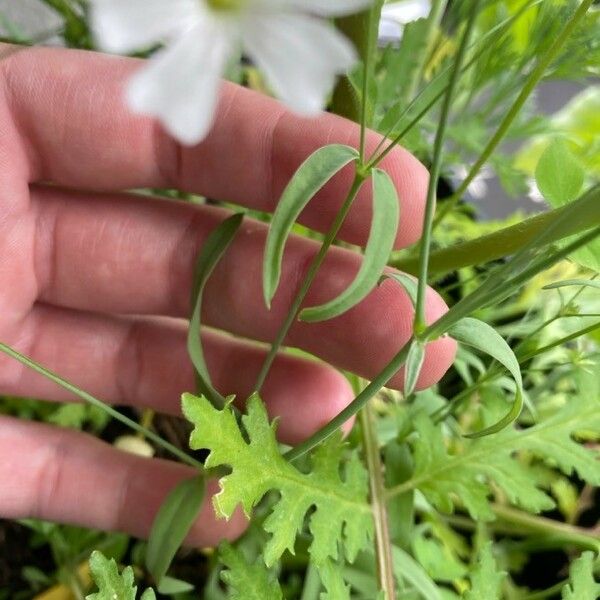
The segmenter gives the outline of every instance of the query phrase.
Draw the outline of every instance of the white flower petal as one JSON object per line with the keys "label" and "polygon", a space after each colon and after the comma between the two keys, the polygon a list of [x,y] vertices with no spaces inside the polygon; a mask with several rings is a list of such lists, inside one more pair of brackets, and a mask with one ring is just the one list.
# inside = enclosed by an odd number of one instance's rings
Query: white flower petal
{"label": "white flower petal", "polygon": [[99,47],[107,51],[116,53],[129,52],[163,41],[175,32],[191,27],[204,13],[198,0],[91,0],[91,27]]}
{"label": "white flower petal", "polygon": [[427,17],[431,9],[431,0],[406,0],[402,1],[384,5],[382,12],[382,18],[391,19],[401,24],[405,24],[418,19]]}
{"label": "white flower petal", "polygon": [[297,14],[282,13],[271,15],[252,15],[248,17],[242,28],[245,49],[265,75],[276,95],[297,112],[307,115],[314,115],[321,110],[338,74],[344,73],[356,62],[356,53],[351,43],[331,26],[319,19]]}
{"label": "white flower petal", "polygon": [[367,8],[373,4],[373,0],[283,0],[282,4],[304,12],[325,16],[342,16],[357,13]]}
{"label": "white flower petal", "polygon": [[128,104],[134,112],[157,118],[171,135],[186,145],[198,144],[206,135],[212,124],[220,86],[220,77],[232,50],[228,33],[219,21],[208,20],[194,27],[169,47],[161,51],[130,80],[127,90]]}

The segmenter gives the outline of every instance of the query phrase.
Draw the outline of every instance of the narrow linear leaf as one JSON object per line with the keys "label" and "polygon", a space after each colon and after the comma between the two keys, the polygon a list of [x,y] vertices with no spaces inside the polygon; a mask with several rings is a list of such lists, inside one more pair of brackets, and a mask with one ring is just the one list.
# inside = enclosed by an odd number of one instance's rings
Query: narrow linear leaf
{"label": "narrow linear leaf", "polygon": [[490,326],[485,322],[468,317],[460,320],[449,329],[448,334],[459,342],[466,345],[471,346],[491,356],[503,365],[512,375],[516,384],[516,392],[512,407],[506,415],[495,424],[483,430],[466,436],[472,438],[481,437],[495,433],[503,429],[515,421],[521,413],[523,406],[523,383],[519,363],[511,348],[501,336]]}
{"label": "narrow linear leaf", "polygon": [[405,396],[409,396],[414,392],[425,358],[425,346],[416,339],[411,345],[408,355],[405,370],[404,392]]}
{"label": "narrow linear leaf", "polygon": [[372,171],[373,191],[373,216],[369,236],[362,263],[358,273],[352,283],[336,298],[320,306],[307,308],[300,313],[300,319],[309,322],[328,320],[342,314],[360,302],[375,288],[382,273],[385,268],[395,241],[399,220],[400,210],[397,192],[393,182],[387,173],[378,169]]}
{"label": "narrow linear leaf", "polygon": [[296,172],[284,191],[273,216],[266,243],[263,265],[263,291],[266,304],[269,308],[280,280],[284,248],[288,237],[295,222],[306,205],[326,183],[344,167],[359,158],[358,152],[353,148],[343,145],[330,145],[319,149],[306,159]]}
{"label": "narrow linear leaf", "polygon": [[187,582],[174,578],[168,576],[164,576],[160,582],[157,587],[159,594],[170,595],[184,593],[192,591],[195,589],[193,585]]}
{"label": "narrow linear leaf", "polygon": [[400,580],[406,580],[417,590],[423,599],[428,600],[442,600],[442,595],[438,587],[421,566],[410,554],[396,546],[392,546],[392,553],[395,575]]}
{"label": "narrow linear leaf", "polygon": [[149,539],[146,555],[146,567],[153,577],[159,584],[159,591],[163,592],[164,577],[177,551],[183,542],[200,511],[205,495],[206,482],[204,476],[198,476],[181,482],[170,492],[161,506],[153,523]]}
{"label": "narrow linear leaf", "polygon": [[575,199],[582,189],[585,174],[583,169],[563,139],[558,138],[553,140],[543,153],[538,163],[535,174],[537,185],[544,198],[555,204],[562,205]]}
{"label": "narrow linear leaf", "polygon": [[600,289],[600,280],[581,280],[575,279],[573,280],[566,280],[559,282],[554,283],[544,286],[546,290],[572,286],[587,287],[592,287]]}
{"label": "narrow linear leaf", "polygon": [[223,221],[208,237],[202,248],[196,264],[192,297],[193,314],[190,321],[187,342],[188,352],[195,368],[197,375],[197,388],[216,406],[225,406],[225,398],[213,387],[205,360],[200,337],[200,323],[203,292],[206,284],[214,269],[233,240],[243,220],[243,214],[238,213]]}
{"label": "narrow linear leaf", "polygon": [[417,279],[404,273],[394,272],[386,273],[380,278],[379,282],[380,284],[387,279],[391,279],[400,284],[409,297],[413,306],[413,308],[416,307],[418,284]]}

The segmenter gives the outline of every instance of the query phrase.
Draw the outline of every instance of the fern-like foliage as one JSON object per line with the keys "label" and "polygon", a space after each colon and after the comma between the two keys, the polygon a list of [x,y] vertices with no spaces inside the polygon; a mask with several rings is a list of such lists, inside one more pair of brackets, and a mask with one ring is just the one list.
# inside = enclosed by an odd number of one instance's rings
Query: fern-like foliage
{"label": "fern-like foliage", "polygon": [[[136,600],[136,596],[137,588],[134,584],[134,575],[132,567],[126,567],[120,574],[115,559],[107,559],[100,551],[94,551],[91,556],[89,562],[92,577],[98,589],[97,592],[86,596],[86,600]],[[141,600],[155,600],[155,594],[153,590],[149,588],[141,595]]]}
{"label": "fern-like foliage", "polygon": [[418,435],[414,443],[415,470],[412,479],[402,486],[420,489],[434,506],[445,512],[452,512],[454,500],[459,499],[475,520],[494,520],[494,515],[489,502],[490,487],[487,483],[493,482],[502,489],[510,502],[534,513],[553,508],[555,502],[537,485],[535,472],[516,456],[517,451],[527,451],[555,465],[567,475],[574,473],[591,485],[600,485],[600,470],[599,453],[576,442],[573,438],[577,432],[586,431],[600,433],[600,402],[599,398],[582,396],[574,398],[555,414],[536,425],[520,430],[512,428],[478,440],[466,440],[458,453],[450,454],[446,448],[441,428],[437,426],[424,414],[415,416],[415,427]]}
{"label": "fern-like foliage", "polygon": [[491,542],[484,545],[480,552],[477,563],[470,577],[471,581],[471,587],[464,596],[465,600],[501,600],[501,585],[506,573],[497,570],[497,566],[492,553],[492,546]]}
{"label": "fern-like foliage", "polygon": [[228,585],[228,600],[282,600],[283,596],[281,588],[278,583],[270,574],[261,561],[251,565],[246,560],[242,553],[228,544],[223,544],[220,549],[219,555],[226,568],[221,574],[221,579]]}
{"label": "fern-like foliage", "polygon": [[594,556],[592,552],[586,552],[570,566],[569,584],[565,585],[562,590],[562,600],[597,600],[600,596],[600,584],[594,579],[594,568],[593,564]]}
{"label": "fern-like foliage", "polygon": [[312,561],[320,568],[330,559],[337,560],[339,542],[345,549],[345,555],[351,562],[368,541],[373,527],[371,508],[367,501],[368,489],[367,474],[358,457],[354,453],[341,468],[343,449],[341,435],[333,436],[318,448],[311,457],[312,469],[306,474],[282,458],[275,435],[275,426],[270,424],[262,401],[256,395],[250,399],[242,421],[245,432],[241,430],[234,414],[228,406],[221,410],[215,409],[206,398],[186,394],[183,398],[184,415],[195,425],[189,445],[194,449],[206,449],[210,451],[206,464],[207,468],[227,466],[232,472],[220,480],[221,491],[215,496],[214,503],[216,513],[228,519],[239,504],[247,514],[268,492],[276,491],[280,496],[264,523],[264,529],[272,535],[264,550],[265,563],[270,566],[287,550],[293,553],[297,534],[302,527],[306,514],[314,508],[309,518],[309,528],[313,539],[309,549]]}

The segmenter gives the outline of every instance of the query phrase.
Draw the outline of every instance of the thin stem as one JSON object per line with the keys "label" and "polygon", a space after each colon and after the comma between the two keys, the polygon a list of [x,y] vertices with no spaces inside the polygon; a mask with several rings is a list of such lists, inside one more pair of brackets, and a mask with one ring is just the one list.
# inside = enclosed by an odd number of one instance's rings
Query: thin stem
{"label": "thin stem", "polygon": [[396,600],[395,584],[387,508],[385,498],[385,486],[383,478],[383,469],[378,442],[370,406],[367,404],[359,414],[365,454],[369,475],[372,508],[375,526],[376,556],[380,586],[384,593],[385,600]]}
{"label": "thin stem", "polygon": [[600,552],[600,541],[595,533],[588,532],[583,528],[567,524],[543,517],[534,515],[503,505],[497,504],[493,504],[492,509],[494,513],[498,518],[509,522],[518,526],[526,531],[557,537],[581,547],[590,548],[596,552]]}
{"label": "thin stem", "polygon": [[363,59],[364,65],[362,87],[360,126],[360,138],[359,153],[360,157],[359,162],[363,167],[365,158],[366,136],[368,113],[368,85],[372,69],[374,56],[374,45],[373,41],[374,33],[374,23],[376,8],[372,7],[368,14],[367,24],[368,28],[366,53]]}
{"label": "thin stem", "polygon": [[421,52],[418,58],[418,63],[412,72],[412,76],[407,85],[403,94],[403,98],[410,101],[414,96],[423,77],[423,74],[434,43],[435,37],[447,4],[447,0],[433,0],[431,6],[430,12],[427,19],[424,33],[425,45],[425,50]]}
{"label": "thin stem", "polygon": [[350,404],[328,423],[303,442],[290,450],[284,455],[287,460],[292,461],[307,453],[313,448],[333,434],[345,423],[362,409],[367,403],[372,398],[385,386],[401,367],[405,363],[413,338],[411,338],[376,377],[364,389]]}
{"label": "thin stem", "polygon": [[454,63],[448,88],[443,103],[434,146],[433,157],[428,189],[424,221],[423,234],[420,245],[420,258],[414,328],[416,335],[421,334],[426,327],[425,316],[425,297],[427,286],[429,256],[430,252],[432,228],[437,196],[437,187],[441,171],[443,147],[452,101],[468,45],[478,12],[479,0],[475,0]]}
{"label": "thin stem", "polygon": [[4,343],[0,343],[0,351],[36,372],[42,375],[78,397],[85,402],[102,410],[116,420],[122,423],[134,431],[142,435],[185,463],[203,472],[203,465],[199,462],[172,444],[164,440],[159,436],[150,430],[142,426],[133,420],[123,415],[105,403],[67,381],[55,373],[47,369],[38,363],[23,355]]}
{"label": "thin stem", "polygon": [[[461,268],[489,262],[512,254],[530,242],[539,234],[547,231],[567,213],[571,212],[574,202],[566,206],[536,215],[519,223],[467,242],[461,243],[433,252],[430,258],[429,271],[438,277]],[[586,203],[592,208],[584,213],[578,222],[573,221],[570,227],[558,230],[547,242],[551,243],[591,228],[597,225],[600,212],[600,186],[595,186],[575,203]],[[393,262],[393,266],[407,273],[414,274],[418,273],[418,260],[416,257]],[[587,202],[592,194],[595,198],[594,204]]]}
{"label": "thin stem", "polygon": [[260,392],[274,360],[290,329],[299,314],[302,304],[321,266],[330,247],[338,234],[340,229],[365,178],[363,174],[357,173],[346,198],[319,250],[309,266],[307,273],[284,321],[280,328],[261,369],[255,387],[256,392]]}
{"label": "thin stem", "polygon": [[463,182],[446,203],[437,216],[435,226],[437,226],[445,216],[459,201],[469,186],[505,136],[527,100],[543,76],[549,66],[569,39],[573,31],[584,17],[594,0],[583,0],[573,15],[567,22],[552,44],[541,58],[527,79],[520,93],[491,139],[471,169]]}
{"label": "thin stem", "polygon": [[318,570],[313,563],[309,563],[305,575],[301,598],[300,600],[318,600],[320,595],[321,589],[322,588]]}

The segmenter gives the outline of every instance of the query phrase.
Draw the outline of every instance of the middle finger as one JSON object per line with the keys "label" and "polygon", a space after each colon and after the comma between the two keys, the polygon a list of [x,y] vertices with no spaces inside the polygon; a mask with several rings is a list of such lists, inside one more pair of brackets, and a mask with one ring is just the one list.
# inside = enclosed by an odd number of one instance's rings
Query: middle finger
{"label": "middle finger", "polygon": [[[36,268],[41,301],[66,307],[97,312],[186,316],[190,313],[190,289],[196,257],[207,235],[229,214],[222,209],[124,194],[114,195],[83,194],[51,188],[35,188],[32,192],[33,208],[37,214]],[[262,262],[267,226],[247,218],[226,255],[215,271],[206,289],[203,316],[203,323],[249,338],[267,342],[273,339],[318,247],[316,242],[300,237],[291,237],[285,251],[281,284],[270,311],[265,308],[262,291]],[[338,366],[372,378],[411,336],[413,315],[411,302],[396,283],[387,282],[368,296],[360,305],[330,321],[312,324],[298,322],[292,327],[288,341]],[[352,280],[361,264],[359,254],[338,248],[332,248],[307,298],[307,305],[321,303],[339,294]],[[426,386],[436,382],[450,365],[454,351],[454,343],[446,338],[429,345],[421,382]],[[426,308],[429,321],[439,317],[447,308],[434,290],[429,290]],[[400,376],[393,383],[400,385]]]}

